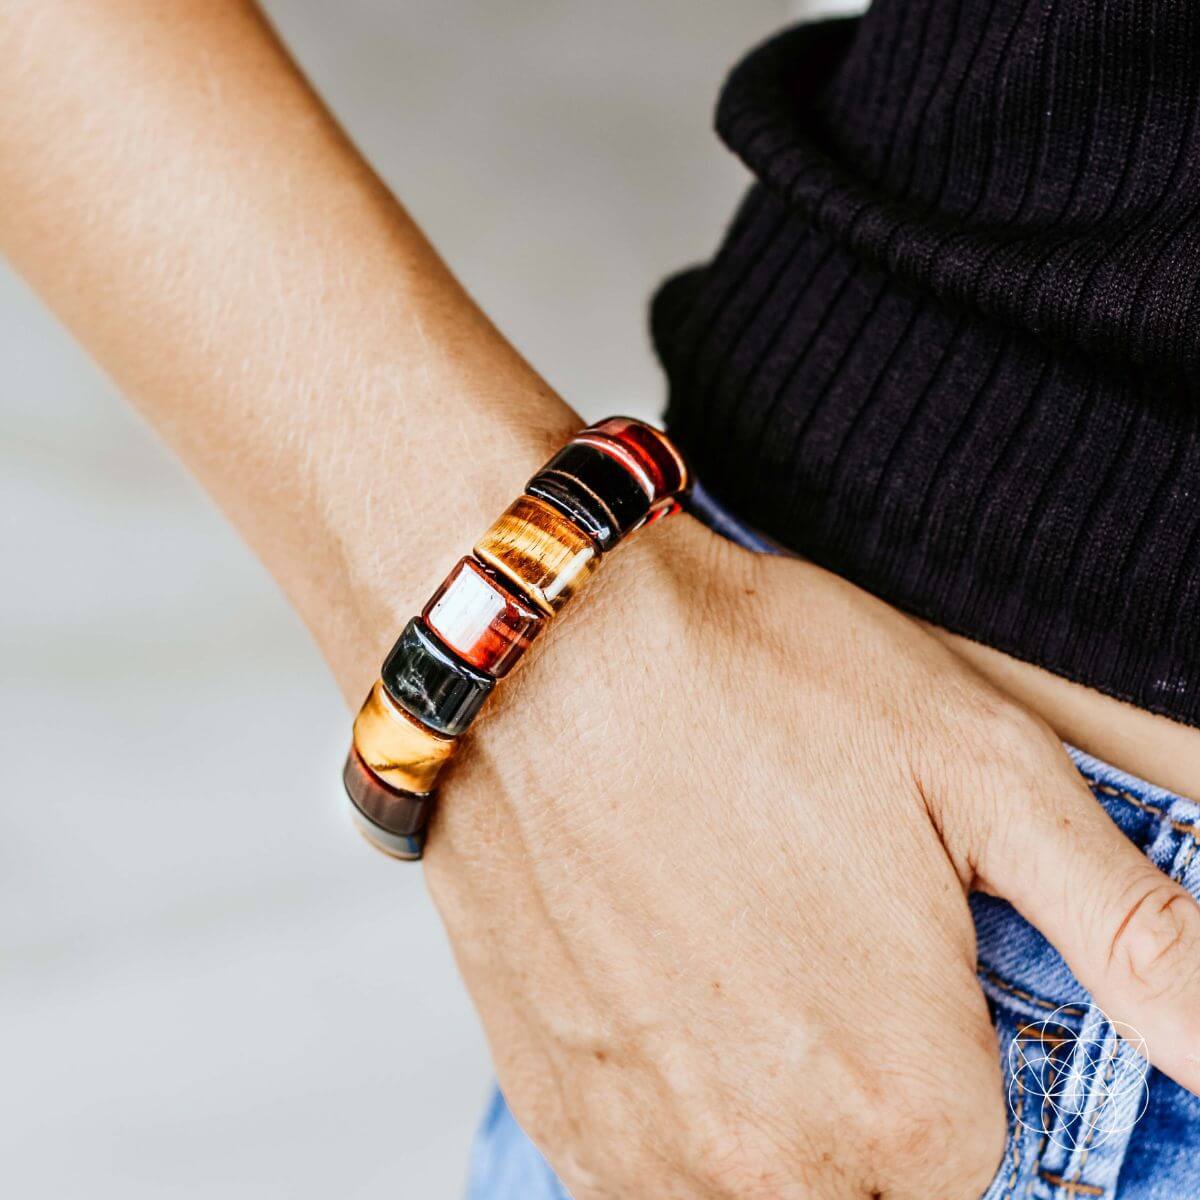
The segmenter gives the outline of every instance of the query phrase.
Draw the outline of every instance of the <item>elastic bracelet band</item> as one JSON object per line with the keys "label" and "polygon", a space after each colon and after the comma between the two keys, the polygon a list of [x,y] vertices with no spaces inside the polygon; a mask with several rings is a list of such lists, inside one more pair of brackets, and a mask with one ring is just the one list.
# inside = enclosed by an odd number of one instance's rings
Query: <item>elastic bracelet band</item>
{"label": "elastic bracelet band", "polygon": [[525,490],[478,541],[472,554],[459,561],[423,609],[403,630],[355,721],[343,778],[355,823],[373,845],[394,857],[414,861],[422,857],[426,830],[434,807],[436,778],[497,683],[514,668],[527,648],[626,535],[677,510],[691,480],[683,457],[663,432],[633,418],[611,417],[576,434],[527,484]]}

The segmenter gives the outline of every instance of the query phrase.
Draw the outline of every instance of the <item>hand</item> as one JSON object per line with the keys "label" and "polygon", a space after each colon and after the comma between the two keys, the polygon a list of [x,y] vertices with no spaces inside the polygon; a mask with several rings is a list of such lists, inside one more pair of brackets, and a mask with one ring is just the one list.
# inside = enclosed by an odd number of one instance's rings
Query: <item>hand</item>
{"label": "hand", "polygon": [[[967,889],[985,885],[1010,898],[1052,938],[1105,1009],[1140,1028],[1165,1071],[1198,1088],[1197,909],[1128,846],[1091,798],[1050,733],[986,686],[910,621],[810,565],[752,559],[684,520],[647,530],[614,557],[561,628],[541,639],[447,781],[427,860],[428,876],[490,1036],[502,1082],[517,1115],[580,1200],[619,1197],[976,1196],[999,1157],[1003,1119],[994,1040],[976,983]],[[412,566],[490,519],[574,421],[469,300],[329,118],[250,5],[126,3],[37,5],[38,19],[0,21],[0,67],[7,83],[0,123],[0,245],[211,489],[288,591],[357,702],[393,636],[426,593]]]}
{"label": "hand", "polygon": [[1091,796],[1051,732],[1005,699],[903,615],[810,564],[748,555],[683,518],[643,532],[617,554],[503,690],[447,782],[426,857],[428,881],[481,1014],[509,1105],[577,1200],[641,1196],[687,1198],[978,1197],[1001,1157],[1005,1123],[996,1041],[975,975],[974,932],[965,897],[973,885],[1003,893],[1050,936],[1106,1010],[1144,1031],[1161,1067],[1195,1088],[1200,912],[1123,839]]}

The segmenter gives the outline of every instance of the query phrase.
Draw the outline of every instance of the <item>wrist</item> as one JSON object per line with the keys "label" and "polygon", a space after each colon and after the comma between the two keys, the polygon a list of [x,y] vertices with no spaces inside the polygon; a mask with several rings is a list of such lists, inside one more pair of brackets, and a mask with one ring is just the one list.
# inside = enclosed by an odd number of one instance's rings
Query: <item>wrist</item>
{"label": "wrist", "polygon": [[[482,533],[425,605],[406,605],[406,621],[356,722],[344,777],[357,824],[376,845],[401,858],[420,858],[438,775],[494,690],[536,642],[540,642],[575,594],[614,553],[626,537],[639,531],[652,531],[662,516],[676,512],[689,480],[686,465],[666,436],[641,422],[616,417],[579,431],[528,476],[518,495]],[[677,564],[653,552],[627,560],[626,577],[636,573],[666,600],[669,613],[683,605]],[[395,611],[397,599],[388,597],[384,613]],[[593,606],[597,600],[595,585],[588,588]],[[599,659],[612,657],[602,646]],[[393,631],[401,623],[389,617]]]}
{"label": "wrist", "polygon": [[[486,406],[463,405],[454,422],[442,422],[436,430],[415,431],[394,416],[361,422],[324,456],[293,522],[305,535],[291,540],[277,575],[315,636],[350,707],[358,707],[385,653],[407,620],[470,545],[470,539],[487,527],[529,476],[584,422],[530,373],[521,399],[494,388]],[[361,427],[378,427],[379,433],[367,437]]]}

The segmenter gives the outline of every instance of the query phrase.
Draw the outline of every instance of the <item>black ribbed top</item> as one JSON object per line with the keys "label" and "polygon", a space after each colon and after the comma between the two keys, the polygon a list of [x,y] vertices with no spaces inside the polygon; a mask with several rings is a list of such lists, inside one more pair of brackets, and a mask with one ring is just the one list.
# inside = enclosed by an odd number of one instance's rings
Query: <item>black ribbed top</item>
{"label": "black ribbed top", "polygon": [[718,132],[758,177],[713,263],[670,280],[655,300],[653,333],[670,381],[669,423],[709,490],[761,529],[907,610],[1066,676],[1183,721],[1200,725],[1200,104],[1200,6],[1188,0],[877,0],[865,18],[791,30],[758,49],[733,72],[718,106]]}

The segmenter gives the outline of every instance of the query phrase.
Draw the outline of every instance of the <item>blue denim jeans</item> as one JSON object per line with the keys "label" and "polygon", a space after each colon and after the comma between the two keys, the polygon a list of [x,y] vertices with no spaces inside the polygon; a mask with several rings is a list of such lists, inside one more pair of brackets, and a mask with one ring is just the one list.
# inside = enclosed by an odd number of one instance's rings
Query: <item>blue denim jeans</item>
{"label": "blue denim jeans", "polygon": [[[1092,1002],[1056,951],[1004,901],[976,894],[970,900],[978,937],[978,973],[995,1025],[1007,1096],[1009,1127],[1002,1163],[983,1200],[1200,1200],[1200,1100],[1145,1064],[1135,1051],[1136,1031],[1115,1026]],[[1162,870],[1200,899],[1200,806],[1125,774],[1078,751],[1067,748],[1093,794],[1117,826]],[[570,1200],[567,1192],[517,1124],[497,1090],[478,1133],[472,1155],[468,1200]],[[750,548],[771,553],[776,547],[736,521],[700,490],[692,503],[698,515],[717,531]]]}

